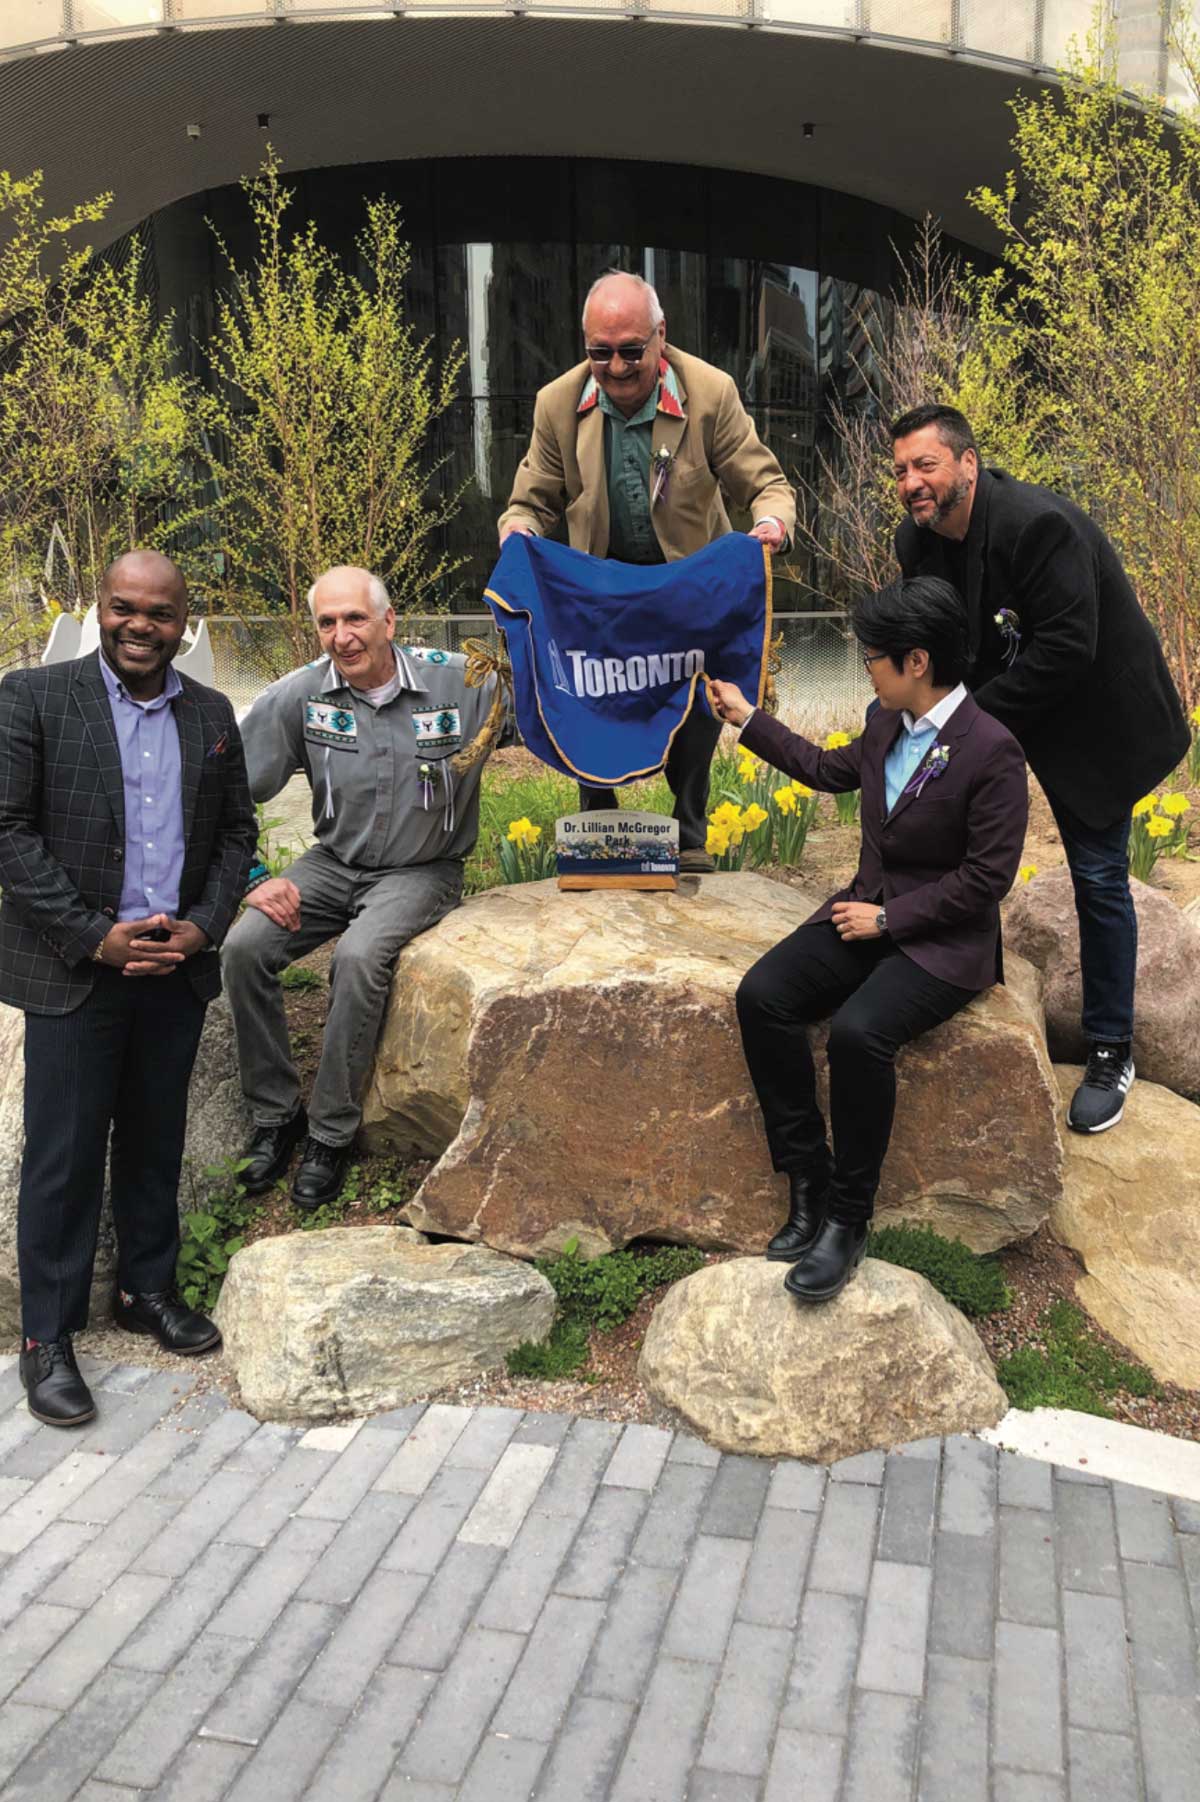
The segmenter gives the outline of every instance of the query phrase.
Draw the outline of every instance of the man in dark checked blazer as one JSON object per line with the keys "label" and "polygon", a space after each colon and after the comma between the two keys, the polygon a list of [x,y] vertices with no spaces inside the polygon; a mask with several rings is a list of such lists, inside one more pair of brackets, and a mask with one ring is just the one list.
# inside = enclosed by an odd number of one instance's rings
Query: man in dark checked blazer
{"label": "man in dark checked blazer", "polygon": [[111,1127],[111,1196],[118,1243],[116,1324],[182,1354],[208,1351],[221,1342],[212,1322],[184,1306],[173,1286],[178,1243],[177,1197],[190,1078],[207,1004],[221,989],[217,948],[236,913],[255,848],[256,822],[232,709],[224,697],[171,669],[188,615],[186,587],[178,567],[156,552],[135,551],[117,560],[104,576],[99,606],[100,651],[90,657],[8,675],[0,692],[0,999],[25,1011],[25,1142],[18,1207],[18,1247],[23,1319],[21,1373],[32,1414],[51,1425],[77,1425],[95,1415],[92,1397],[77,1368],[70,1336],[85,1327]]}

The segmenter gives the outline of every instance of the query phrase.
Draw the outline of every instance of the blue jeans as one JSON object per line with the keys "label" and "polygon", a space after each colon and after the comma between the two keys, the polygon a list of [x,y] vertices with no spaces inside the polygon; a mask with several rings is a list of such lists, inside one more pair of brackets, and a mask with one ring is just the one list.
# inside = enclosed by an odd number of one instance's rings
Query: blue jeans
{"label": "blue jeans", "polygon": [[1090,1041],[1126,1041],[1133,1037],[1137,942],[1137,920],[1129,885],[1128,844],[1132,823],[1130,811],[1102,830],[1087,825],[1051,794],[1046,795],[1060,833],[1073,882],[1079,928],[1083,1031]]}

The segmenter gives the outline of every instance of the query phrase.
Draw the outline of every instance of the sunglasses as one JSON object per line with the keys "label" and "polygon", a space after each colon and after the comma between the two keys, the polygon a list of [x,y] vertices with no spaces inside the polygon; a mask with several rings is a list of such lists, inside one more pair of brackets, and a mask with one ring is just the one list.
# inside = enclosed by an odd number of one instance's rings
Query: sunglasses
{"label": "sunglasses", "polygon": [[601,344],[595,345],[585,345],[585,354],[591,362],[601,365],[606,365],[618,354],[626,364],[636,364],[642,360],[650,341],[624,343],[614,346]]}

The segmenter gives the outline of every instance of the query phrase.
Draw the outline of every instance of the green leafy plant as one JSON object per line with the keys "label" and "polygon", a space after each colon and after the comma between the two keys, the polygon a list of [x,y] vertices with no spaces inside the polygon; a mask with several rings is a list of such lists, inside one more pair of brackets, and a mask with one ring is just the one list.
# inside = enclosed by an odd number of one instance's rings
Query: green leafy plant
{"label": "green leafy plant", "polygon": [[412,1178],[402,1167],[386,1163],[373,1172],[368,1165],[352,1164],[347,1171],[340,1193],[332,1202],[300,1216],[300,1230],[305,1231],[320,1230],[344,1224],[349,1213],[380,1215],[407,1204],[415,1188]]}
{"label": "green leafy plant", "polygon": [[246,1230],[262,1213],[247,1195],[239,1177],[249,1160],[230,1158],[202,1169],[201,1176],[207,1190],[202,1200],[197,1198],[193,1183],[193,1206],[180,1216],[180,1246],[175,1278],[186,1305],[208,1314],[216,1303],[231,1258],[243,1247]]}
{"label": "green leafy plant", "polygon": [[589,1333],[585,1322],[558,1318],[547,1340],[540,1343],[524,1342],[507,1355],[507,1369],[515,1377],[547,1381],[563,1380],[578,1373],[586,1363],[589,1349]]}
{"label": "green leafy plant", "polygon": [[1011,1303],[1011,1295],[1000,1267],[991,1259],[973,1253],[959,1239],[948,1239],[929,1227],[903,1224],[879,1228],[871,1234],[868,1255],[913,1271],[925,1277],[948,1301],[970,1317],[981,1317],[1001,1311]]}
{"label": "green leafy plant", "polygon": [[267,817],[262,803],[256,805],[256,814],[258,826],[258,839],[257,843],[258,859],[268,870],[272,878],[284,874],[301,853],[300,848],[288,840],[277,840],[273,834],[285,823],[281,817]]}
{"label": "green leafy plant", "polygon": [[1118,1356],[1093,1333],[1081,1308],[1060,1300],[1050,1305],[1038,1321],[1042,1344],[1023,1347],[998,1363],[997,1376],[1013,1407],[1026,1410],[1040,1406],[1065,1408],[1111,1418],[1108,1401],[1121,1391],[1143,1398],[1159,1393],[1154,1377],[1142,1364]]}
{"label": "green leafy plant", "polygon": [[704,1265],[703,1254],[691,1247],[663,1247],[651,1252],[616,1251],[589,1260],[579,1255],[578,1239],[571,1239],[557,1257],[537,1261],[536,1267],[554,1287],[559,1309],[550,1336],[540,1344],[525,1342],[507,1355],[511,1375],[557,1379],[578,1373],[586,1362],[590,1330],[612,1331],[632,1314],[645,1294],[690,1274]]}
{"label": "green leafy plant", "polygon": [[321,988],[323,980],[319,973],[308,966],[296,964],[290,966],[282,972],[279,979],[281,987],[286,990],[301,992]]}
{"label": "green leafy plant", "polygon": [[281,159],[268,147],[259,173],[243,182],[251,217],[250,256],[242,262],[214,231],[228,277],[218,303],[216,331],[206,350],[219,412],[215,472],[219,478],[221,543],[233,605],[282,611],[290,623],[293,654],[310,655],[312,628],[305,600],[308,587],[324,569],[348,562],[376,571],[402,614],[445,601],[460,558],[445,548],[443,528],[459,509],[462,486],[438,498],[433,478],[443,462],[430,455],[440,421],[455,401],[465,354],[455,343],[438,366],[405,311],[411,257],[395,202],[385,197],[368,200],[349,269],[311,221],[295,223],[287,217],[295,191],[281,179]]}

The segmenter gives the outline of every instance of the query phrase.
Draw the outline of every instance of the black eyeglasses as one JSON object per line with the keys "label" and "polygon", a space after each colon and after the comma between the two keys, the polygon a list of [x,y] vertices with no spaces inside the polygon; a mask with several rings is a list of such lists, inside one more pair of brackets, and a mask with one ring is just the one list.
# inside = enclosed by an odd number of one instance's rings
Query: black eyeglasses
{"label": "black eyeglasses", "polygon": [[640,343],[624,343],[614,346],[601,344],[595,345],[585,345],[585,353],[589,360],[600,365],[607,365],[615,355],[619,355],[624,362],[632,365],[641,361],[650,342],[648,339]]}
{"label": "black eyeglasses", "polygon": [[870,667],[874,662],[890,655],[887,651],[873,654],[863,654],[862,661],[864,667],[869,673]]}

